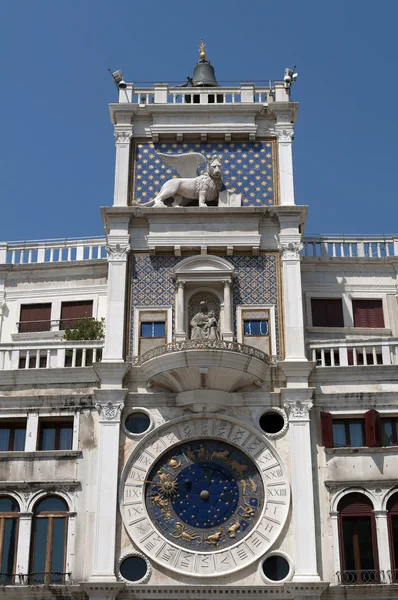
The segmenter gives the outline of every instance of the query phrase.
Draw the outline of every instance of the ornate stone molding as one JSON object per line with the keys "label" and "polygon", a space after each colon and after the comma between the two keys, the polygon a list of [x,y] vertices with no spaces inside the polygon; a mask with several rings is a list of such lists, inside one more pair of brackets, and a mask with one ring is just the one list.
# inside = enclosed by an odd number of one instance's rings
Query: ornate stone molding
{"label": "ornate stone molding", "polygon": [[103,420],[108,421],[119,421],[121,412],[123,405],[122,403],[113,403],[109,400],[106,404],[102,404],[98,403],[95,406]]}
{"label": "ornate stone molding", "polygon": [[115,127],[114,134],[115,145],[128,145],[133,134],[132,129],[132,128],[127,129],[124,127],[119,129],[116,125]]}
{"label": "ornate stone molding", "polygon": [[310,411],[313,406],[313,401],[302,401],[298,400],[296,401],[290,401],[284,403],[284,407],[289,417],[289,421],[308,421]]}
{"label": "ornate stone molding", "polygon": [[127,260],[128,253],[129,253],[131,248],[129,244],[123,246],[117,243],[116,244],[108,245],[106,246],[106,250],[108,257],[108,261],[122,262]]}
{"label": "ornate stone molding", "polygon": [[292,125],[288,124],[276,124],[275,127],[275,132],[278,142],[283,143],[291,143],[294,138],[294,130]]}
{"label": "ornate stone molding", "polygon": [[278,249],[281,254],[282,261],[297,260],[301,260],[301,252],[304,246],[301,242],[284,242],[278,241]]}

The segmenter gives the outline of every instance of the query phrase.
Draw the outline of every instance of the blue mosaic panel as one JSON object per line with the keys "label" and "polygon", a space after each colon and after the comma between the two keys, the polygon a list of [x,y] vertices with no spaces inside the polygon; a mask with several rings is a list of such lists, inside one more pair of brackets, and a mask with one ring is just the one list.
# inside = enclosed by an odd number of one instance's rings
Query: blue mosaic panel
{"label": "blue mosaic panel", "polygon": [[[277,253],[257,256],[234,256],[227,259],[235,268],[236,276],[233,283],[233,296],[234,316],[236,306],[240,304],[275,304],[277,352],[280,355],[278,293],[278,264]],[[150,256],[146,254],[132,255],[131,294],[130,354],[132,357],[134,328],[133,319],[133,306],[139,306],[153,307],[163,305],[173,305],[173,331],[174,329],[174,283],[172,279],[173,270],[184,257],[166,256]],[[236,322],[234,326],[236,336]]]}
{"label": "blue mosaic panel", "polygon": [[[155,198],[163,184],[170,178],[178,177],[177,171],[163,163],[157,152],[168,154],[180,154],[190,152],[200,152],[209,160],[213,154],[223,155],[223,189],[242,194],[242,206],[270,206],[276,204],[276,200],[274,180],[275,175],[273,162],[274,146],[273,141],[259,141],[257,142],[205,143],[137,143],[135,153],[135,171],[133,191],[133,201],[145,203]],[[206,170],[206,165],[200,165],[199,174]]]}

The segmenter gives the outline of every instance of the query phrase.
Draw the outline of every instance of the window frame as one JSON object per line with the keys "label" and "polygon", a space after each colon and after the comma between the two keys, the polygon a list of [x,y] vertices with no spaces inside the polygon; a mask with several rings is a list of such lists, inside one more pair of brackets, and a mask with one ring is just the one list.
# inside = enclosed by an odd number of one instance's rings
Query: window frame
{"label": "window frame", "polygon": [[68,541],[69,519],[70,513],[68,504],[64,498],[55,494],[50,495],[45,495],[35,502],[37,507],[45,498],[54,497],[63,501],[66,505],[65,511],[43,511],[38,513],[34,509],[32,523],[32,532],[29,559],[29,578],[37,572],[32,571],[34,563],[34,557],[37,535],[37,528],[36,524],[37,520],[44,518],[49,519],[46,535],[45,570],[44,572],[44,579],[43,583],[47,584],[51,583],[51,569],[52,551],[54,539],[53,530],[54,532],[54,518],[64,518],[65,522],[63,546],[64,550],[63,555],[63,561],[62,574],[65,574],[68,550]]}
{"label": "window frame", "polygon": [[[398,417],[395,417],[381,416],[380,420],[381,432],[381,445],[384,447],[389,447],[398,446]],[[386,422],[391,422],[393,425],[392,431],[393,443],[388,445],[384,445],[383,442],[383,424]]]}
{"label": "window frame", "polygon": [[269,338],[270,355],[273,356],[277,354],[276,335],[276,328],[275,305],[269,304],[242,304],[236,306],[236,322],[237,342],[243,344],[244,334],[244,323],[246,311],[251,313],[254,312],[261,312],[268,311],[268,336],[255,336],[253,337]]}
{"label": "window frame", "polygon": [[[37,444],[37,451],[56,451],[60,452],[72,450],[74,449],[74,430],[75,422],[74,417],[63,416],[55,418],[44,417],[39,417],[38,427]],[[42,449],[43,441],[42,434],[47,425],[51,426],[51,424],[54,424],[56,430],[54,448],[49,450],[50,449]],[[60,434],[61,427],[65,427],[65,425],[70,425],[72,432],[71,447],[67,449],[59,449]]]}
{"label": "window frame", "polygon": [[[48,332],[52,330],[52,320],[53,303],[50,299],[49,301],[20,303],[19,308],[19,319],[17,323],[17,331],[19,334],[44,333]],[[22,312],[24,308],[33,308],[39,306],[45,306],[50,308],[48,319],[29,321],[22,321]],[[33,329],[21,330],[21,325],[27,323],[25,324],[44,323],[48,323],[48,328],[42,329]]]}
{"label": "window frame", "polygon": [[132,350],[133,356],[139,356],[140,348],[140,339],[141,312],[149,313],[153,312],[156,313],[163,312],[165,313],[166,343],[171,343],[173,334],[172,327],[172,305],[149,306],[137,305],[133,309],[133,341]]}
{"label": "window frame", "polygon": [[[334,424],[344,424],[345,428],[346,445],[342,446],[336,446],[334,438],[334,431],[333,434],[333,448],[357,448],[366,447],[366,437],[365,420],[362,416],[362,418],[340,418],[332,417],[332,431]],[[362,432],[362,441],[364,442],[362,446],[353,446],[351,443],[350,424],[360,424]]]}
{"label": "window frame", "polygon": [[3,498],[9,498],[16,502],[18,506],[18,512],[4,512],[0,511],[0,567],[3,562],[4,541],[5,519],[16,519],[17,521],[16,525],[13,564],[12,573],[1,573],[8,576],[8,575],[12,577],[16,575],[16,571],[18,548],[18,544],[20,521],[20,506],[17,500],[12,496],[2,494],[0,497]]}
{"label": "window frame", "polygon": [[[371,543],[373,563],[373,571],[378,572],[379,570],[379,563],[377,537],[377,532],[374,511],[374,506],[369,506],[365,501],[362,506],[366,506],[370,509],[367,511],[348,511],[344,514],[344,508],[339,510],[339,505],[347,495],[355,494],[354,495],[363,496],[367,499],[370,499],[368,497],[360,492],[350,492],[349,494],[345,494],[339,501],[337,506],[338,518],[338,534],[339,546],[340,568],[341,573],[342,572],[352,571],[346,568],[345,559],[345,548],[343,532],[343,520],[353,519],[351,520],[367,517],[370,521],[370,525]],[[370,569],[364,569],[360,567],[360,550],[358,544],[354,551],[354,555],[355,571],[366,571]],[[354,505],[359,503],[352,502]],[[359,563],[359,569],[357,567]],[[361,583],[360,581],[356,583]]]}
{"label": "window frame", "polygon": [[[320,296],[315,296],[311,295],[309,299],[309,303],[311,311],[311,326],[313,327],[325,329],[338,328],[340,329],[345,327],[344,311],[344,307],[343,296],[331,296],[325,297],[324,295]],[[328,302],[335,302],[333,303],[339,302],[341,307],[341,311],[342,323],[341,325],[316,325],[314,322],[314,317],[313,302],[321,302],[319,301]]]}
{"label": "window frame", "polygon": [[[372,330],[389,329],[388,308],[385,297],[379,297],[375,296],[371,297],[367,296],[352,296],[351,301],[352,327],[357,330],[360,329],[370,329]],[[383,320],[383,327],[372,327],[368,326],[364,327],[360,325],[355,325],[355,302],[380,302]]]}
{"label": "window frame", "polygon": [[[69,320],[74,322],[66,326],[71,329],[76,329],[77,321],[84,318],[94,318],[94,298],[89,299],[71,300],[66,300],[62,301],[60,306],[59,321],[59,330],[63,331],[67,328],[63,327],[65,321]],[[68,305],[74,304],[76,305],[81,304],[81,305],[85,304],[87,305],[91,303],[91,315],[84,315],[70,319],[62,319],[62,312],[64,305],[70,304]]]}
{"label": "window frame", "polygon": [[[9,446],[8,450],[0,450],[0,452],[7,452],[14,451],[12,452],[24,451],[26,446],[27,428],[27,418],[23,419],[0,419],[0,429],[10,429],[12,433],[10,433]],[[23,450],[14,450],[15,436],[15,430],[23,428],[17,426],[24,425],[25,433],[25,441]]]}

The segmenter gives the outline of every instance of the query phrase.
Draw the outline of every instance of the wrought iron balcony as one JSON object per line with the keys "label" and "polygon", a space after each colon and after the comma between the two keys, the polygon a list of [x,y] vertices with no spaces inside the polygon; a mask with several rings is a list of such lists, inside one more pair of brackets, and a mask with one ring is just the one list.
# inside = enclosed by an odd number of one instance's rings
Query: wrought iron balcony
{"label": "wrought iron balcony", "polygon": [[19,573],[19,574],[0,573],[0,586],[31,585],[68,585],[73,584],[70,572],[35,572],[26,574]]}
{"label": "wrought iron balcony", "polygon": [[336,574],[339,585],[352,585],[375,584],[379,584],[386,583],[385,574],[383,570],[366,569],[364,570],[346,570],[337,572]]}

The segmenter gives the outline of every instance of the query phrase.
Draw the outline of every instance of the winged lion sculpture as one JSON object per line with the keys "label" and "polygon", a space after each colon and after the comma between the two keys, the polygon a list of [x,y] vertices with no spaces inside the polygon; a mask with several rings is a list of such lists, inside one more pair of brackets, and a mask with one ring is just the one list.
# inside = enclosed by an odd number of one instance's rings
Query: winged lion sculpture
{"label": "winged lion sculpture", "polygon": [[[217,200],[219,196],[222,186],[222,157],[214,154],[208,162],[203,154],[194,152],[175,155],[157,153],[163,162],[177,171],[179,177],[170,179],[164,183],[158,195],[152,200],[146,203],[141,203],[133,202],[133,205],[161,207],[165,207],[164,201],[169,198],[173,198],[173,207],[183,206],[192,200],[199,200],[199,207],[205,207],[207,202]],[[198,175],[198,167],[207,162],[207,168],[205,173]]]}

